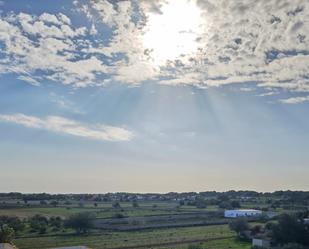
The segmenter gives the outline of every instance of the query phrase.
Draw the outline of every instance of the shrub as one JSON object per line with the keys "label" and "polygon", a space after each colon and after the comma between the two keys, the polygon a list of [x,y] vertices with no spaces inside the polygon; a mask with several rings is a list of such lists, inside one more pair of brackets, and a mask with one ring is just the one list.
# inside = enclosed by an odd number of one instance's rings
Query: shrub
{"label": "shrub", "polygon": [[41,234],[46,233],[47,228],[48,224],[48,219],[45,217],[41,215],[36,215],[29,219],[30,226],[33,232],[34,231],[41,233]]}
{"label": "shrub", "polygon": [[14,229],[6,225],[0,225],[0,243],[11,243],[13,239],[15,234]]}
{"label": "shrub", "polygon": [[93,215],[90,213],[78,213],[80,214],[75,214],[70,217],[66,220],[65,225],[66,227],[75,229],[77,233],[87,233],[93,226]]}

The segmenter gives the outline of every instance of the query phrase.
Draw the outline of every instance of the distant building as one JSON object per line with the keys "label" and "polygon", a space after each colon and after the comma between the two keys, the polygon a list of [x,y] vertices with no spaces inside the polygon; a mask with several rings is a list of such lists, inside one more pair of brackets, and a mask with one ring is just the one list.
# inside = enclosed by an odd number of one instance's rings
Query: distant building
{"label": "distant building", "polygon": [[270,240],[265,239],[253,238],[252,243],[252,247],[270,248],[271,245]]}
{"label": "distant building", "polygon": [[262,213],[263,212],[259,210],[249,209],[242,209],[238,210],[226,210],[224,214],[225,217],[229,218],[246,217],[253,217],[260,216]]}
{"label": "distant building", "polygon": [[0,249],[17,249],[17,248],[7,243],[0,243]]}

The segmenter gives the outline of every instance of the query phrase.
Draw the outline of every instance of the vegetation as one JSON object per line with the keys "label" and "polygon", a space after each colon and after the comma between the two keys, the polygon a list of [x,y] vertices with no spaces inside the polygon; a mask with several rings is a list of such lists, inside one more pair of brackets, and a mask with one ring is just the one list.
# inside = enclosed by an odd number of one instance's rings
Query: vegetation
{"label": "vegetation", "polygon": [[10,243],[13,239],[15,236],[16,232],[18,232],[24,229],[24,226],[22,222],[16,217],[0,216],[0,243]]}
{"label": "vegetation", "polygon": [[278,222],[272,226],[271,227],[272,233],[272,237],[275,243],[279,244],[280,245],[284,245],[288,248],[292,246],[290,245],[296,244],[302,246],[309,246],[309,225],[305,224],[304,224],[303,220],[299,218],[295,215],[284,214],[279,217]]}
{"label": "vegetation", "polygon": [[242,238],[244,234],[245,231],[249,230],[249,226],[248,221],[244,218],[238,218],[236,219],[231,221],[229,224],[230,229],[236,232],[239,238]]}
{"label": "vegetation", "polygon": [[93,229],[93,217],[91,213],[81,213],[73,215],[66,220],[65,225],[66,227],[74,229],[78,234],[90,232],[89,231],[92,227]]}
{"label": "vegetation", "polygon": [[41,234],[45,234],[47,230],[48,224],[48,219],[45,217],[41,215],[37,214],[38,215],[33,216],[29,221],[32,233],[33,232],[39,232]]}
{"label": "vegetation", "polygon": [[14,229],[6,225],[0,225],[0,243],[11,243],[13,239],[15,234]]}
{"label": "vegetation", "polygon": [[[85,245],[95,249],[104,248],[109,249],[141,246],[155,248],[200,249],[248,249],[252,247],[250,242],[240,240],[246,234],[253,236],[265,234],[276,244],[285,249],[304,249],[301,247],[307,246],[306,238],[308,229],[301,221],[308,216],[309,198],[308,192],[293,192],[289,191],[270,193],[260,193],[249,191],[231,191],[223,193],[216,192],[152,194],[136,194],[122,193],[95,195],[90,194],[72,195],[59,195],[39,194],[27,195],[16,193],[0,194],[0,221],[2,225],[1,240],[12,241],[21,249],[41,249],[66,246]],[[258,219],[227,219],[223,217],[224,208],[251,208],[265,211],[264,216]],[[304,237],[295,237],[292,231],[282,228],[289,227]],[[289,232],[289,236],[283,235]]]}

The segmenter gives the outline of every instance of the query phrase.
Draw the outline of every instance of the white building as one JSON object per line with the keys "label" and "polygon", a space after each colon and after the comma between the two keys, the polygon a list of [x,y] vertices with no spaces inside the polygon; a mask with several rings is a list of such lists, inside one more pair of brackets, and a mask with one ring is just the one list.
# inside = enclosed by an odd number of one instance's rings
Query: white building
{"label": "white building", "polygon": [[262,214],[262,211],[258,210],[248,209],[243,209],[239,210],[226,210],[224,214],[225,217],[229,218],[246,217],[254,217],[258,216]]}
{"label": "white building", "polygon": [[261,239],[255,238],[252,240],[252,246],[254,247],[269,248],[270,248],[270,241],[265,239]]}

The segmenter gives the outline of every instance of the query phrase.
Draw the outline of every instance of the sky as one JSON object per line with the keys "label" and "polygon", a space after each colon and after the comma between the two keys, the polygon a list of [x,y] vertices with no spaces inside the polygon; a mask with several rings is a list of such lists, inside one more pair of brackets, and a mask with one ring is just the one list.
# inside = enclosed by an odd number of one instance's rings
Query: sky
{"label": "sky", "polygon": [[268,191],[292,189],[309,190],[309,3],[305,0],[84,0],[43,1],[29,0],[1,0],[0,8],[0,191],[72,193],[203,191],[212,190],[222,191],[234,189]]}

